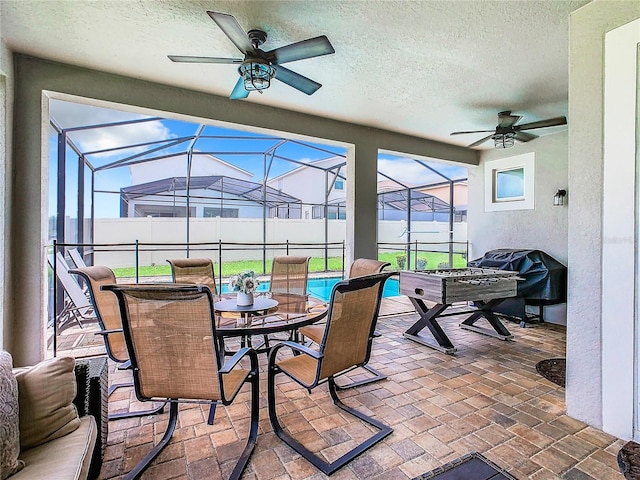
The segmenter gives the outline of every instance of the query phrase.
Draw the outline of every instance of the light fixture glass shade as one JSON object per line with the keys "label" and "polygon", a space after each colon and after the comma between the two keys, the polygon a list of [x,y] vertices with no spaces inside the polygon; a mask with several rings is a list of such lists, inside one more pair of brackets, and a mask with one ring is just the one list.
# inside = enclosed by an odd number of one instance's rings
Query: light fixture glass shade
{"label": "light fixture glass shade", "polygon": [[556,206],[563,206],[564,204],[564,200],[567,193],[565,189],[559,189],[554,196],[554,200],[553,205]]}
{"label": "light fixture glass shade", "polygon": [[275,74],[275,68],[266,63],[253,61],[249,61],[244,63],[239,67],[239,71],[243,78],[244,86],[247,91],[263,90],[269,88],[271,79]]}
{"label": "light fixture glass shade", "polygon": [[495,148],[509,148],[514,146],[515,142],[515,133],[505,133],[503,134],[496,134],[492,137],[494,141]]}

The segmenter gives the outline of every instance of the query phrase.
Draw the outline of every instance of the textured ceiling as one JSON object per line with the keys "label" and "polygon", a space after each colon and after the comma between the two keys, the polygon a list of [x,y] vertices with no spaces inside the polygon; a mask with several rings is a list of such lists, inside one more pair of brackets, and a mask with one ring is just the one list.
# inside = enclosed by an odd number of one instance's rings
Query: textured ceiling
{"label": "textured ceiling", "polygon": [[[80,66],[228,97],[238,77],[236,65],[200,64],[179,64],[168,61],[167,54],[242,58],[239,52],[206,13],[207,9],[234,15],[244,29],[260,28],[269,34],[264,51],[323,34],[328,36],[337,53],[285,64],[289,68],[324,85],[310,97],[276,80],[264,94],[253,93],[244,101],[258,103],[437,140],[458,145],[468,145],[486,134],[450,136],[450,132],[495,128],[498,111],[509,110],[524,116],[521,124],[568,114],[568,38],[569,14],[589,0],[361,1],[306,0],[292,1],[197,1],[165,0],[112,1],[2,0],[1,33],[7,46],[13,51]],[[554,127],[530,132],[544,135],[565,127]],[[491,148],[491,142],[485,142],[481,148]]]}

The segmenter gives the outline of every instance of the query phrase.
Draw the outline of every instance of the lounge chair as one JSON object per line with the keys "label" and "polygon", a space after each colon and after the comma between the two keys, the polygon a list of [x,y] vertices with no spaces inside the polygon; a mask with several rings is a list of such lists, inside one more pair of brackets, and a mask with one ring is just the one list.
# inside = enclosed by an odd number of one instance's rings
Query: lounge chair
{"label": "lounge chair", "polygon": [[[137,398],[143,401],[163,400],[171,403],[167,428],[162,438],[144,458],[127,474],[126,479],[137,479],[170,441],[178,419],[178,404],[183,402],[231,404],[245,383],[251,384],[250,421],[248,440],[231,475],[231,479],[239,479],[256,444],[259,422],[259,371],[257,354],[252,348],[243,348],[223,364],[224,357],[220,355],[216,334],[212,295],[210,289],[199,285],[176,285],[166,284],[106,285],[104,289],[114,292],[118,298],[126,342],[130,355]],[[250,361],[250,368],[242,367],[239,362],[247,357]]]}
{"label": "lounge chair", "polygon": [[[334,286],[331,297],[326,328],[317,351],[295,342],[287,341],[274,346],[269,354],[267,390],[269,418],[276,435],[319,469],[326,475],[331,474],[380,441],[392,432],[392,428],[346,405],[338,398],[335,377],[367,363],[370,355],[373,336],[382,294],[382,286],[391,273],[381,273],[374,275],[361,277],[340,281]],[[379,431],[332,462],[327,462],[284,430],[278,417],[279,413],[276,404],[276,376],[283,373],[309,391],[326,382],[334,405],[346,412],[357,417]],[[296,411],[295,405],[280,409],[280,415],[286,416],[286,412]],[[283,348],[290,349],[293,355],[279,358],[279,354]],[[288,398],[295,397],[288,386]]]}
{"label": "lounge chair", "polygon": [[55,268],[52,258],[48,259],[49,264],[63,288],[65,294],[64,303],[59,314],[56,315],[57,328],[60,332],[74,323],[83,328],[83,321],[95,321],[96,317],[93,306],[89,300],[82,287],[73,276],[69,274],[70,267],[61,252],[56,252]]}

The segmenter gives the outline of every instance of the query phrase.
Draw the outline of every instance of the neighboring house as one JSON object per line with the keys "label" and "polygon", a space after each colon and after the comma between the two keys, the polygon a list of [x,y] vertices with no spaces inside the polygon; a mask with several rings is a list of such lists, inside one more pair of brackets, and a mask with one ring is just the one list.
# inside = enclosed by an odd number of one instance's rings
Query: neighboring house
{"label": "neighboring house", "polygon": [[[347,185],[346,178],[346,159],[342,157],[333,157],[327,159],[311,162],[307,165],[301,166],[268,181],[267,185],[277,190],[301,199],[303,201],[301,219],[315,219],[324,218],[324,207],[325,203],[330,205],[346,198]],[[330,206],[327,218],[342,219],[346,218],[346,210]],[[278,213],[277,218],[289,218]]]}
{"label": "neighboring house", "polygon": [[120,217],[185,217],[187,210],[187,197],[189,197],[189,216],[193,218],[221,217],[226,218],[263,218],[263,203],[268,207],[268,218],[287,211],[287,218],[301,218],[300,200],[284,193],[280,193],[269,187],[264,190],[262,184],[250,181],[253,174],[211,155],[194,153],[187,193],[187,154],[182,154],[137,164],[130,166],[132,185],[121,189]]}

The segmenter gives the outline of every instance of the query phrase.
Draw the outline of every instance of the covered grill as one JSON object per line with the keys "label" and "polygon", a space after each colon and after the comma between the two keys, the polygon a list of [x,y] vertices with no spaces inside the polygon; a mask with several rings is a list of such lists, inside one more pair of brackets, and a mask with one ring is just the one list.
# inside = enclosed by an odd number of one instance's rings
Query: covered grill
{"label": "covered grill", "polygon": [[[474,267],[493,268],[503,270],[516,271],[523,280],[518,283],[517,296],[502,303],[495,309],[496,313],[517,317],[522,321],[527,321],[537,317],[543,322],[543,306],[566,302],[567,288],[567,267],[543,251],[527,249],[495,249],[487,252],[480,258],[469,262],[467,266]],[[539,315],[527,316],[525,309],[526,305],[539,306]]]}

